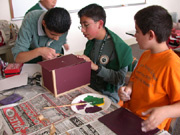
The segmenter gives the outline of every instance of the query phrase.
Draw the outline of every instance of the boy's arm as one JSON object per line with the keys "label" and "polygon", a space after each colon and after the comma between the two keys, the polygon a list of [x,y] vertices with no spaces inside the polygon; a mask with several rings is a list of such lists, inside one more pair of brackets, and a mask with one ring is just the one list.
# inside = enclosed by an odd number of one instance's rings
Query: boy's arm
{"label": "boy's arm", "polygon": [[128,66],[125,67],[118,70],[119,71],[112,70],[114,69],[109,69],[103,66],[101,66],[101,70],[99,70],[99,72],[97,74],[98,76],[103,78],[103,80],[111,84],[116,85],[122,86],[125,82],[126,75],[128,70]]}
{"label": "boy's arm", "polygon": [[147,120],[146,120],[142,122],[142,131],[146,132],[154,129],[160,124],[167,118],[173,118],[180,117],[180,101],[174,104],[160,107],[152,108],[148,110],[147,111],[142,113],[142,115],[150,115]]}
{"label": "boy's arm", "polygon": [[15,60],[15,62],[22,63],[29,61],[39,56],[40,56],[44,57],[42,58],[46,60],[56,58],[58,55],[54,49],[47,47],[39,47],[41,48],[37,48],[35,49],[30,51],[20,52],[17,56]]}
{"label": "boy's arm", "polygon": [[36,52],[35,50],[31,51],[30,50],[29,48],[31,48],[30,46],[33,39],[32,40],[33,36],[33,30],[34,32],[33,22],[31,17],[32,13],[28,13],[30,14],[27,14],[23,21],[20,29],[18,33],[18,37],[17,37],[15,45],[12,49],[12,54],[13,52],[15,62],[26,62],[34,58],[35,58],[35,53],[38,57],[39,56]]}
{"label": "boy's arm", "polygon": [[128,67],[125,67],[121,69],[118,71],[117,71],[110,69],[105,68],[107,67],[99,66],[92,61],[88,56],[84,55],[80,56],[77,56],[84,59],[85,61],[90,62],[91,62],[91,69],[95,71],[96,71],[98,76],[103,78],[103,80],[111,84],[116,85],[123,85],[125,81],[125,77],[128,69]]}

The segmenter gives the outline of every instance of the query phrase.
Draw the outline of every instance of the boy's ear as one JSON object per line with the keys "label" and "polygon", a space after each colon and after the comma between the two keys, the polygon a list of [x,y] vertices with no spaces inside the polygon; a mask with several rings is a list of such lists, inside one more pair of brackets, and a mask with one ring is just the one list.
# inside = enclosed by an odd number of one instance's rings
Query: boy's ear
{"label": "boy's ear", "polygon": [[42,24],[45,28],[46,26],[46,24],[44,20],[42,20]]}
{"label": "boy's ear", "polygon": [[99,28],[102,28],[104,24],[104,21],[103,20],[99,20]]}
{"label": "boy's ear", "polygon": [[149,33],[149,38],[150,40],[156,37],[156,36],[153,30],[150,30]]}

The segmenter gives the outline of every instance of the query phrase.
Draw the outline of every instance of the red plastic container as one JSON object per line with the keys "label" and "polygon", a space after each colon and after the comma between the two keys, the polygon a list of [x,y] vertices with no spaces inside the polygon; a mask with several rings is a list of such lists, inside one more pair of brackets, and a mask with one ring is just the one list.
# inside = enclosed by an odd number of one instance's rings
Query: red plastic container
{"label": "red plastic container", "polygon": [[7,67],[5,68],[4,73],[6,78],[9,77],[16,75],[19,75],[22,69],[23,63],[9,63]]}

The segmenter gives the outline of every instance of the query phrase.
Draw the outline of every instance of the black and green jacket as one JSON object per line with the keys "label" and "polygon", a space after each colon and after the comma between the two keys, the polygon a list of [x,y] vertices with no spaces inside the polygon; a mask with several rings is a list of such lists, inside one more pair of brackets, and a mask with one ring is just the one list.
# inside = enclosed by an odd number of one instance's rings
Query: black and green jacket
{"label": "black and green jacket", "polygon": [[[104,66],[103,64],[102,70],[97,74],[94,73],[94,71],[92,71],[91,76],[91,82],[90,86],[97,91],[99,91],[108,96],[112,99],[115,99],[115,102],[118,102],[119,98],[117,92],[121,84],[122,85],[123,85],[125,80],[125,76],[126,72],[122,72],[120,71],[124,68],[128,67],[128,70],[131,71],[133,58],[132,56],[132,52],[131,47],[130,47],[117,35],[113,32],[106,28],[106,30],[112,41],[114,45],[116,57]],[[95,41],[95,39],[91,40],[89,40],[86,45],[86,47],[84,53],[86,56],[90,57],[92,49],[93,49]],[[111,74],[112,72],[109,74],[105,71],[109,71],[107,70],[112,70],[114,71],[114,75]],[[117,83],[110,81],[114,79],[116,82],[119,78],[121,82]],[[111,77],[109,76],[113,76],[115,77],[117,74],[117,78],[109,78]],[[96,81],[101,82],[99,84],[93,80],[98,80]],[[119,73],[121,72],[122,74]]]}
{"label": "black and green jacket", "polygon": [[[115,47],[116,53],[117,53],[118,65],[114,65],[113,63],[114,63],[113,61],[108,64],[108,68],[113,68],[111,69],[117,70],[122,68],[128,66],[128,71],[131,71],[132,69],[132,63],[133,59],[132,55],[132,51],[130,47],[117,35],[114,32],[110,31],[107,27],[106,30],[112,39]],[[93,40],[89,40],[86,45],[86,47],[84,52],[85,56],[86,54],[88,57],[93,47],[94,43],[94,38]],[[116,61],[115,59],[114,61]]]}

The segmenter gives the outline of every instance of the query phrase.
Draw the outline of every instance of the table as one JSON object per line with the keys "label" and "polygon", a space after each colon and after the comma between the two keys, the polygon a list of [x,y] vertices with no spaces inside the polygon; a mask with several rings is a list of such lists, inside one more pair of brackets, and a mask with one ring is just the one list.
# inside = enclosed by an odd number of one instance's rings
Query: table
{"label": "table", "polygon": [[[93,133],[91,134],[112,135],[116,135],[113,132],[97,120],[100,117],[120,107],[116,104],[112,103],[110,107],[106,110],[93,114],[85,115],[81,115],[76,113],[72,111],[70,107],[66,107],[55,109],[50,109],[44,110],[43,107],[47,106],[51,106],[55,104],[57,105],[70,104],[73,99],[79,95],[86,93],[98,93],[87,86],[84,86],[73,90],[63,94],[57,98],[56,98],[44,88],[40,86],[31,85],[27,85],[22,87],[6,91],[0,95],[0,99],[6,95],[9,95],[13,93],[16,93],[24,97],[23,99],[19,101],[18,105],[11,107],[0,109],[0,120],[4,122],[3,127],[8,135],[22,132],[26,134],[33,134],[31,135],[50,133],[50,128],[54,123],[56,130],[56,134],[61,135],[66,135],[73,134],[80,135],[86,132],[88,134]],[[40,114],[43,115],[46,120],[44,121],[37,118]]]}
{"label": "table", "polygon": [[[41,86],[33,85],[28,84],[28,85],[10,89],[5,91],[0,91],[0,100],[14,93],[18,94],[24,98],[17,102],[14,106],[8,107],[0,106],[0,135],[4,133],[1,132],[6,132],[6,134],[10,135],[14,134],[18,135],[23,134],[39,135],[50,134],[51,128],[54,124],[56,135],[82,135],[86,134],[97,135],[97,134],[104,135],[114,135],[116,134],[103,124],[97,119],[119,108],[119,104],[111,103],[110,107],[106,110],[101,111],[93,114],[85,115],[78,114],[73,111],[70,107],[66,107],[53,109],[49,109],[45,110],[44,107],[71,104],[72,100],[76,97],[83,94],[88,93],[97,93],[96,91],[87,86],[83,86],[69,91],[61,94],[59,97],[55,98],[54,95]],[[35,73],[40,72],[40,68],[38,64],[24,64],[23,68],[21,73],[28,73],[29,77]],[[169,135],[162,132],[158,135]],[[43,116],[44,119],[39,119],[39,116]]]}
{"label": "table", "polygon": [[[50,109],[44,110],[43,108],[47,106],[57,105],[70,104],[73,99],[79,95],[87,93],[98,93],[87,86],[80,87],[65,93],[56,98],[49,92],[41,86],[31,85],[21,87],[17,88],[6,91],[0,94],[0,99],[4,98],[6,95],[10,95],[13,93],[19,94],[24,98],[18,102],[18,105],[1,109],[0,110],[0,135],[4,132],[9,135],[15,134],[18,135],[24,134],[39,135],[44,135],[44,134],[48,135],[52,132],[51,128],[54,124],[55,128],[55,134],[60,135],[85,135],[83,134],[92,135],[114,135],[116,134],[103,124],[97,120],[104,115],[109,113],[119,108],[118,104],[112,103],[107,110],[104,110],[94,114],[84,115],[78,114],[72,111],[70,107],[66,107],[54,109]],[[166,131],[159,134],[160,135],[170,135]],[[42,115],[44,118],[40,120],[38,116]]]}

